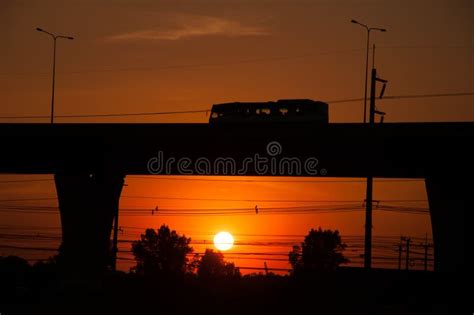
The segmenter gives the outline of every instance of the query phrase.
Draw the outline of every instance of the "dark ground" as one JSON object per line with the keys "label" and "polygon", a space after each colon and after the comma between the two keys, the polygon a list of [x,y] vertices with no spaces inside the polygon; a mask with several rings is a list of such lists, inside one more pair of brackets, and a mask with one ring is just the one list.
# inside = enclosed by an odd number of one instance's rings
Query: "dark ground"
{"label": "dark ground", "polygon": [[122,273],[109,274],[101,282],[93,282],[83,279],[78,279],[67,281],[59,280],[57,274],[50,270],[25,270],[4,271],[0,274],[1,286],[0,315],[21,314],[222,314],[363,314],[456,314],[463,313],[472,314],[472,296],[467,277],[453,274],[396,271],[392,270],[374,270],[368,273],[361,269],[342,268],[332,273],[307,275],[299,278],[275,276],[247,276],[240,279],[203,281],[193,277],[166,279],[162,277],[146,277]]}

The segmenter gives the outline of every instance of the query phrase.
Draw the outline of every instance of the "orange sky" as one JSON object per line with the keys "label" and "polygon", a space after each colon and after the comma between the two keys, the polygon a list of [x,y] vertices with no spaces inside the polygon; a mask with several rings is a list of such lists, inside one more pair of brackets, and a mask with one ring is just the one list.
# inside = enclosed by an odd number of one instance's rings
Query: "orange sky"
{"label": "orange sky", "polygon": [[[120,221],[123,231],[120,235],[120,240],[136,240],[146,227],[158,228],[162,224],[168,224],[171,228],[192,238],[196,252],[203,252],[206,247],[213,248],[212,241],[214,235],[220,231],[229,231],[234,235],[237,245],[225,254],[240,266],[263,267],[262,259],[266,258],[270,268],[288,268],[285,256],[254,256],[250,258],[242,257],[242,253],[273,253],[286,254],[291,248],[291,244],[298,244],[311,228],[319,227],[339,230],[349,245],[362,245],[353,237],[364,235],[364,213],[362,209],[362,202],[365,197],[365,186],[363,182],[357,183],[349,182],[337,183],[333,181],[351,181],[360,179],[300,179],[295,183],[287,183],[292,178],[248,177],[179,177],[173,176],[143,178],[130,176],[126,180],[120,205],[121,209],[150,209],[143,216],[130,216],[131,211],[123,211]],[[391,236],[390,247],[396,243],[399,236],[404,235],[423,238],[427,233],[431,239],[431,227],[428,215],[383,212],[375,210],[374,217],[374,238]],[[384,205],[427,207],[427,202],[407,202],[397,203],[389,200],[427,200],[423,181],[417,181],[397,183],[380,181],[375,184],[374,200],[382,200]],[[32,234],[59,233],[59,230],[43,229],[46,227],[60,227],[59,214],[4,212],[0,211],[1,229],[2,233],[11,232],[10,227],[28,227],[21,233]],[[55,197],[54,181],[50,180],[44,182],[0,184],[0,200],[14,199]],[[303,214],[266,215],[264,208],[287,207],[338,205],[328,201],[355,201],[359,211]],[[157,206],[161,209],[248,209],[248,215],[206,216],[202,215],[180,216],[162,216],[160,212],[152,216],[152,210]],[[1,202],[2,208],[6,205],[28,206],[39,205],[57,205],[56,200],[40,200],[42,201]],[[45,241],[45,243],[6,240],[2,240],[1,245],[37,246],[50,247],[58,242]],[[1,181],[29,179],[53,179],[49,176],[39,176],[3,175]],[[203,199],[233,199],[246,201],[178,200],[160,199],[161,197],[170,198]],[[383,250],[377,255],[378,248],[373,256],[398,256],[394,250]],[[33,253],[27,251],[28,257],[43,258],[49,256],[44,252]],[[351,257],[360,254],[361,248],[354,247],[357,251],[348,253]],[[120,266],[125,269],[131,266],[131,262],[123,261]],[[120,247],[124,250],[130,250],[130,243],[123,243]],[[255,205],[262,209],[258,215],[254,214]],[[288,200],[306,200],[309,202],[289,202]],[[12,249],[3,249],[3,253],[11,253]],[[281,200],[272,202],[254,200]],[[43,227],[39,229],[27,229],[29,227]],[[131,257],[125,252],[122,257]],[[148,199],[142,197],[150,197],[158,199]],[[358,258],[353,263],[361,262]],[[276,258],[284,261],[271,260]],[[25,255],[24,251],[19,253]]]}
{"label": "orange sky", "polygon": [[[52,40],[34,29],[38,26],[53,32],[74,36],[75,41],[58,41],[56,96],[57,115],[150,112],[209,109],[212,104],[230,101],[264,101],[285,98],[306,98],[328,101],[363,97],[366,32],[349,21],[353,18],[374,26],[388,28],[388,33],[373,35],[377,46],[376,64],[380,75],[390,81],[385,95],[431,94],[474,91],[473,70],[474,10],[472,1],[409,0],[391,1],[262,0],[258,1],[173,1],[119,0],[103,2],[93,1],[22,1],[2,0],[0,4],[0,116],[50,115]],[[305,235],[310,227],[337,228],[343,235],[363,235],[364,212],[352,213],[274,216],[254,215],[231,217],[123,217],[120,225],[135,227],[158,227],[163,222],[195,239],[211,239],[215,232],[227,230],[235,235],[237,241],[245,239],[244,234],[263,234]],[[364,200],[364,183],[242,183],[134,179],[129,177],[123,195],[232,199],[277,199],[348,200]],[[473,96],[383,101],[377,106],[387,113],[386,121],[470,121],[474,119]],[[410,235],[422,237],[431,230],[428,216],[375,212],[374,235]],[[256,202],[236,202],[157,200],[123,198],[121,207],[170,207],[215,208],[254,208]],[[374,199],[427,199],[423,182],[406,183],[376,183]],[[7,199],[55,196],[54,186],[51,182],[0,184],[0,199]],[[58,119],[57,122],[207,122],[206,114],[191,115],[77,119]],[[58,215],[29,214],[23,215],[0,212],[1,224],[59,226]],[[362,102],[330,105],[330,122],[360,122],[362,118]],[[46,122],[50,120],[12,119],[0,118],[0,122]],[[2,175],[0,180],[33,178]],[[236,246],[233,251],[250,251],[255,249]],[[242,264],[263,265],[261,261],[247,261]],[[258,207],[270,207],[276,204],[259,202]],[[269,262],[270,266],[286,266],[280,262]],[[284,253],[290,249],[272,248]]]}
{"label": "orange sky", "polygon": [[[210,108],[211,104],[229,101],[263,101],[284,98],[308,98],[327,101],[363,97],[366,30],[349,22],[353,18],[371,25],[389,29],[386,33],[373,33],[373,38],[378,46],[376,62],[380,76],[390,81],[385,95],[425,94],[473,91],[473,5],[471,0],[423,0],[411,1],[367,0],[355,1],[299,0],[183,1],[119,0],[103,2],[78,0],[64,2],[59,0],[21,1],[3,0],[0,4],[0,34],[2,41],[0,52],[0,116],[48,115],[50,111],[52,40],[46,35],[35,31],[37,25],[52,32],[75,36],[75,41],[58,40],[56,100],[58,115],[203,109]],[[386,121],[473,121],[474,113],[471,97],[385,101],[379,105],[387,114]],[[330,116],[332,122],[362,121],[362,103],[346,103],[331,105]],[[150,122],[172,121],[176,122],[207,121],[207,115],[197,114],[192,116],[103,118],[99,121]],[[68,122],[89,120],[63,119]]]}

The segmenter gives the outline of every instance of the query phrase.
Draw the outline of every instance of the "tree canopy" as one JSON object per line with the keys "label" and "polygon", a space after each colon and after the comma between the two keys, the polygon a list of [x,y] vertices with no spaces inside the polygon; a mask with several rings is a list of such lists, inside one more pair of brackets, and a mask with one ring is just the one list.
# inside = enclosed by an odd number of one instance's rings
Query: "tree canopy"
{"label": "tree canopy", "polygon": [[145,234],[142,234],[140,240],[132,242],[132,251],[137,264],[134,270],[140,274],[156,274],[160,273],[169,274],[185,274],[188,270],[188,255],[193,252],[193,248],[189,245],[191,240],[183,235],[179,235],[176,231],[172,230],[166,225],[162,225],[158,230],[150,229],[146,229]]}
{"label": "tree canopy", "polygon": [[326,230],[319,229],[317,230],[311,229],[300,246],[297,245],[293,246],[293,250],[289,252],[289,261],[293,268],[293,272],[295,273],[303,271],[331,271],[336,269],[341,264],[346,263],[350,261],[341,253],[345,250],[346,246],[342,241],[338,231]]}
{"label": "tree canopy", "polygon": [[222,253],[220,252],[216,252],[211,249],[206,249],[205,254],[201,258],[198,264],[198,269],[197,273],[200,278],[206,278],[204,279],[213,278],[218,278],[227,277],[225,278],[234,277],[240,277],[240,270],[235,267],[234,263],[226,262]]}

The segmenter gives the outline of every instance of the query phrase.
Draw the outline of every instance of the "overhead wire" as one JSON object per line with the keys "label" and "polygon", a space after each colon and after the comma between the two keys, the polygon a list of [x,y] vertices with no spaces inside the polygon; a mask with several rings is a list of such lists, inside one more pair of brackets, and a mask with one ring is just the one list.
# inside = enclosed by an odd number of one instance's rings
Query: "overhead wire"
{"label": "overhead wire", "polygon": [[[176,115],[204,113],[209,113],[211,109],[197,109],[195,110],[169,111],[155,112],[145,112],[123,113],[90,114],[62,115],[55,115],[56,118],[89,118],[112,117],[142,116],[172,115]],[[386,96],[379,100],[410,99],[428,98],[449,97],[470,96],[474,96],[474,92],[454,92],[450,93],[417,94],[409,95],[398,95]],[[0,119],[49,119],[50,115],[26,115],[24,116],[0,116]],[[354,98],[350,99],[344,99],[328,101],[328,103],[333,104],[357,102],[362,101],[362,98]]]}

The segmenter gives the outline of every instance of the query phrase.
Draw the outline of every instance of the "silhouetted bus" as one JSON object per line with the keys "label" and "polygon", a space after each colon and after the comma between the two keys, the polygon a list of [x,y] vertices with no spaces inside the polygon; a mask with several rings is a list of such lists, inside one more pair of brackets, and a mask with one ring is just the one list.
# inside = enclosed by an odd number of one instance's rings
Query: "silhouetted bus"
{"label": "silhouetted bus", "polygon": [[266,102],[238,102],[218,104],[213,105],[211,112],[210,119],[210,124],[247,122],[251,123],[284,122],[319,123],[329,123],[328,110],[328,104],[320,101],[315,101],[307,99],[296,99],[294,100],[282,100]]}

